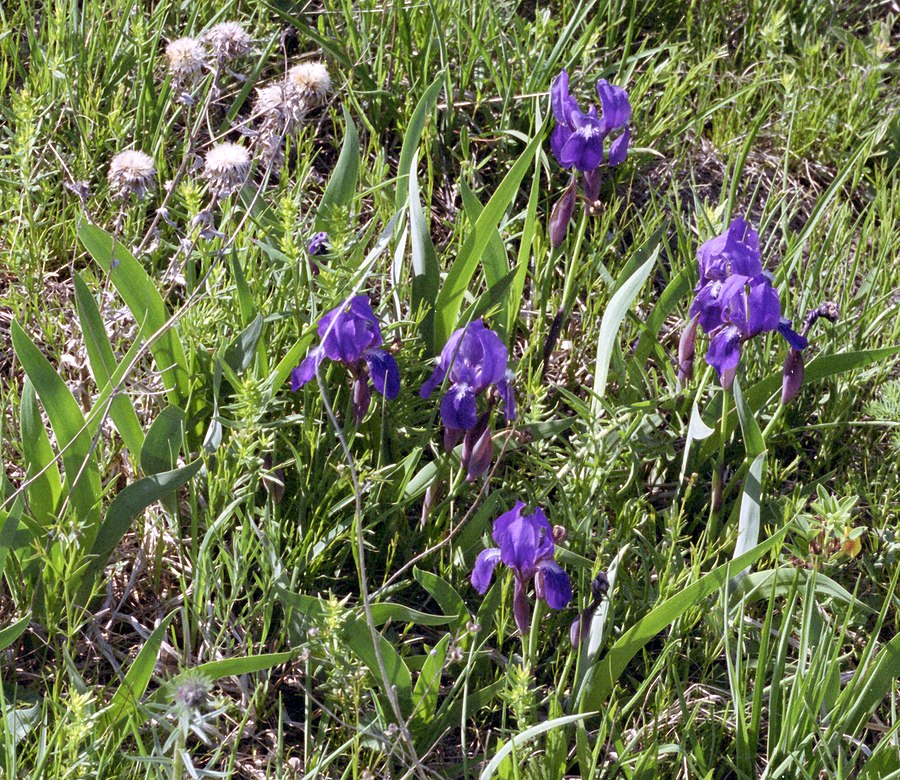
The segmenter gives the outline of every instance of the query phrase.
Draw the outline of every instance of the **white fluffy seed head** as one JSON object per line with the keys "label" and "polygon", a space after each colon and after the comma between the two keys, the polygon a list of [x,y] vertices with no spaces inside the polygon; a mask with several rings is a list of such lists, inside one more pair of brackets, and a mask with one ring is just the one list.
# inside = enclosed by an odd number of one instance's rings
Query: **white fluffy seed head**
{"label": "white fluffy seed head", "polygon": [[206,64],[206,53],[204,47],[198,40],[188,37],[183,37],[169,43],[165,53],[168,69],[174,80],[180,83],[190,82],[199,75]]}
{"label": "white fluffy seed head", "polygon": [[227,142],[212,147],[205,157],[204,176],[207,180],[213,193],[219,197],[225,197],[240,190],[246,181],[250,171],[251,163],[250,156],[246,148],[238,144]]}
{"label": "white fluffy seed head", "polygon": [[262,124],[274,125],[278,132],[291,132],[308,111],[309,107],[306,97],[290,81],[286,80],[267,87],[260,88],[257,92],[257,99],[254,105],[254,113],[260,120]]}
{"label": "white fluffy seed head", "polygon": [[153,160],[145,153],[134,150],[128,150],[119,153],[112,158],[108,174],[108,180],[115,195],[123,199],[131,195],[141,198],[148,192],[153,189],[156,172]]}
{"label": "white fluffy seed head", "polygon": [[214,26],[203,35],[202,39],[212,51],[219,62],[224,62],[236,59],[245,55],[250,51],[252,42],[250,36],[240,24],[235,22],[224,22]]}
{"label": "white fluffy seed head", "polygon": [[287,81],[298,89],[306,98],[320,103],[330,90],[332,85],[331,78],[326,66],[323,62],[319,61],[298,64],[289,70]]}

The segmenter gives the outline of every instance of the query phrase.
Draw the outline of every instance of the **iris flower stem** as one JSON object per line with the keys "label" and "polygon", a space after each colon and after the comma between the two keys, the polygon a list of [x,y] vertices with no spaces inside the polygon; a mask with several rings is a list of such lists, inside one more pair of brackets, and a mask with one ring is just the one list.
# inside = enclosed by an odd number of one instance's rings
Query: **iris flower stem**
{"label": "iris flower stem", "polygon": [[[543,352],[543,358],[542,379],[546,377],[551,356],[561,333],[570,314],[574,301],[571,301],[574,279],[577,275],[576,266],[586,231],[588,214],[586,210],[582,210],[575,241],[566,273],[561,303],[552,321]],[[555,250],[553,257],[557,255]]]}
{"label": "iris flower stem", "polygon": [[710,504],[710,513],[708,527],[708,538],[712,543],[718,536],[722,510],[722,503],[721,496],[724,488],[723,481],[724,477],[725,447],[728,430],[729,398],[729,390],[722,389],[722,407],[719,428],[719,449],[712,480],[712,494]]}
{"label": "iris flower stem", "polygon": [[775,412],[767,424],[762,434],[763,442],[765,442],[778,422],[780,422],[785,407],[783,404],[779,403],[776,408]]}
{"label": "iris flower stem", "polygon": [[523,665],[526,669],[535,666],[535,657],[537,650],[539,628],[542,616],[542,599],[536,598],[532,612],[530,629],[527,637],[522,636],[523,644]]}

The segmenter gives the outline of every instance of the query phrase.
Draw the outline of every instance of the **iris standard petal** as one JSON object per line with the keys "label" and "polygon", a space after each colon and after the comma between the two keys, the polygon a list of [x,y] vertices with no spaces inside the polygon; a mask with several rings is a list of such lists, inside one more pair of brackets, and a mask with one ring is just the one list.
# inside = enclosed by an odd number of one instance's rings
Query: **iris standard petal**
{"label": "iris standard petal", "polygon": [[531,517],[520,515],[509,524],[501,549],[501,559],[505,565],[515,570],[518,576],[526,581],[534,575],[538,542],[536,530]]}
{"label": "iris standard petal", "polygon": [[565,125],[557,124],[551,134],[550,138],[551,150],[560,165],[567,169],[572,165],[563,163],[562,158],[562,150],[572,134],[572,130]]}
{"label": "iris standard petal", "polygon": [[601,103],[604,124],[606,132],[619,128],[624,127],[630,118],[632,109],[625,89],[611,84],[603,78],[597,82],[597,90]]}
{"label": "iris standard petal", "polygon": [[366,352],[365,357],[369,367],[372,381],[377,391],[383,395],[387,400],[392,400],[397,397],[400,389],[400,380],[399,369],[394,356],[385,350],[375,349]]}
{"label": "iris standard petal", "polygon": [[630,140],[630,131],[627,127],[623,133],[616,138],[611,144],[609,150],[607,164],[612,167],[619,165],[625,161]]}
{"label": "iris standard petal", "polygon": [[512,509],[499,516],[494,522],[492,529],[492,537],[497,545],[502,548],[506,542],[509,528],[513,522],[520,518],[525,505],[522,501],[517,501]]}
{"label": "iris standard petal", "polygon": [[569,78],[566,70],[562,70],[561,72],[552,83],[550,88],[551,106],[555,119],[562,125],[568,125],[570,122],[570,117],[573,111],[579,111],[578,102],[571,95],[569,91]]}
{"label": "iris standard petal", "polygon": [[538,562],[538,576],[542,578],[542,584],[543,598],[551,608],[557,610],[565,608],[569,603],[572,597],[572,586],[568,575],[553,559],[546,559]]}
{"label": "iris standard petal", "polygon": [[472,571],[471,578],[471,582],[473,586],[479,593],[484,594],[487,590],[490,584],[494,570],[501,557],[499,548],[488,548],[479,553]]}
{"label": "iris standard petal", "polygon": [[536,507],[533,513],[526,517],[532,524],[536,541],[535,552],[535,559],[538,560],[552,557],[554,552],[554,545],[552,532],[552,528],[542,508]]}

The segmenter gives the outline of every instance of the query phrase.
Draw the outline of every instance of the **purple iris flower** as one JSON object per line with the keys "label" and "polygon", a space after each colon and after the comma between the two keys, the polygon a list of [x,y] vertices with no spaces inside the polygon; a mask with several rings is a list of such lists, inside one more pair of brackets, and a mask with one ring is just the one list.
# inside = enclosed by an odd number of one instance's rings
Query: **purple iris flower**
{"label": "purple iris flower", "polygon": [[514,508],[496,519],[493,526],[492,536],[498,547],[485,549],[478,555],[471,577],[472,586],[483,595],[489,587],[496,564],[500,561],[513,571],[515,582],[513,608],[515,620],[521,634],[526,635],[530,626],[530,611],[526,593],[526,588],[529,581],[534,577],[536,597],[544,600],[552,609],[559,610],[567,606],[572,596],[572,589],[569,577],[554,559],[553,531],[542,509],[537,507],[531,515],[523,514],[524,502],[517,502]]}
{"label": "purple iris flower", "polygon": [[[551,107],[557,123],[550,138],[552,152],[562,167],[583,173],[583,193],[588,205],[594,204],[600,196],[600,171],[604,161],[604,153],[607,140],[611,138],[605,160],[606,167],[614,167],[625,161],[630,140],[630,131],[627,125],[633,111],[626,90],[601,79],[596,83],[601,106],[601,114],[593,104],[584,113],[569,91],[568,71],[562,70],[550,87]],[[575,195],[575,179],[573,174],[572,182],[551,216],[550,235],[552,247],[559,247],[563,241],[574,209]]]}
{"label": "purple iris flower", "polygon": [[781,333],[794,350],[806,349],[807,339],[791,329],[791,322],[781,316],[781,305],[777,290],[773,287],[770,275],[763,271],[757,233],[739,216],[733,220],[726,232],[704,243],[698,250],[700,281],[695,291],[696,296],[689,310],[691,321],[680,345],[679,376],[684,379],[690,375],[693,356],[693,343],[697,323],[711,339],[705,361],[716,369],[723,387],[730,388],[739,365],[743,343],[760,334],[773,331]]}
{"label": "purple iris flower", "polygon": [[324,254],[329,250],[329,237],[327,232],[321,231],[315,234],[310,241],[307,251],[309,256],[314,256]]}
{"label": "purple iris flower", "polygon": [[326,358],[344,364],[350,372],[353,379],[353,403],[357,421],[362,419],[370,405],[369,377],[377,391],[390,401],[398,395],[400,386],[399,370],[393,355],[381,348],[383,340],[378,321],[366,296],[360,295],[349,299],[319,319],[317,331],[321,339],[321,344],[312,350],[291,374],[292,390],[296,392],[313,378],[321,362]]}
{"label": "purple iris flower", "polygon": [[563,70],[550,86],[551,105],[557,124],[551,135],[551,148],[560,165],[587,173],[595,171],[603,161],[605,140],[616,131],[622,131],[610,144],[606,160],[609,167],[621,164],[625,159],[630,137],[627,125],[632,111],[626,90],[602,79],[597,82],[597,90],[600,98],[602,114],[598,115],[596,107],[592,105],[583,113],[576,100],[569,92],[569,79],[567,71]]}
{"label": "purple iris flower", "polygon": [[[492,408],[497,399],[502,402],[506,421],[514,420],[516,413],[515,399],[512,386],[513,374],[508,368],[508,350],[497,334],[485,326],[481,320],[475,320],[452,334],[443,349],[434,372],[421,388],[420,395],[425,399],[448,378],[449,384],[440,405],[441,417],[445,426],[445,447],[449,451],[463,438],[463,464],[467,469],[470,481],[485,473],[490,464],[493,448],[489,423]],[[496,390],[488,394],[488,409],[479,416],[476,398],[490,387]]]}

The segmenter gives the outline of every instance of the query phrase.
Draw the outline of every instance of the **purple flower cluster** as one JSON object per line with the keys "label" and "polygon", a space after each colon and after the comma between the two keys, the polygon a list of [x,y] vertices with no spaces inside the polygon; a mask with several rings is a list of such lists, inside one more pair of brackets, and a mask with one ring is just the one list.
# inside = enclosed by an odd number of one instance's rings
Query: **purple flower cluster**
{"label": "purple flower cluster", "polygon": [[[480,319],[454,332],[443,349],[434,372],[421,388],[420,395],[425,399],[447,379],[449,383],[440,406],[441,417],[445,426],[445,448],[449,451],[461,440],[463,441],[462,460],[469,482],[488,472],[493,455],[493,446],[490,421],[493,406],[497,400],[502,401],[505,419],[510,422],[517,415],[512,385],[513,374],[508,368],[508,351],[497,334],[485,326]],[[486,390],[488,398],[487,409],[479,415],[476,398]]]}
{"label": "purple flower cluster", "polygon": [[591,105],[586,112],[581,111],[579,104],[569,91],[569,75],[564,69],[554,81],[550,88],[551,106],[557,124],[551,135],[551,148],[558,162],[565,168],[573,168],[586,174],[594,173],[603,162],[605,140],[613,133],[622,131],[610,144],[606,162],[609,167],[624,163],[630,138],[630,132],[627,126],[632,111],[626,90],[601,79],[597,83],[597,89],[601,104],[602,114],[598,115],[596,106]]}
{"label": "purple flower cluster", "polygon": [[792,350],[798,353],[807,347],[807,338],[791,329],[791,321],[782,317],[778,291],[773,287],[771,277],[762,267],[758,235],[740,215],[732,221],[725,233],[706,242],[697,250],[701,281],[695,289],[696,296],[689,310],[690,321],[679,344],[679,376],[683,381],[691,377],[697,324],[709,336],[710,342],[705,357],[706,362],[716,369],[722,386],[727,389],[732,386],[740,360],[744,343],[763,333],[777,331],[787,340]]}
{"label": "purple flower cluster", "polygon": [[[561,166],[582,173],[584,197],[592,205],[600,195],[600,166],[614,167],[625,161],[630,140],[630,131],[627,125],[633,111],[626,90],[601,79],[596,84],[601,106],[601,114],[593,104],[584,112],[569,91],[569,75],[564,69],[553,82],[550,89],[551,107],[557,123],[551,135],[551,150]],[[564,239],[576,202],[576,182],[573,174],[572,181],[555,207],[550,219],[550,236],[552,245],[557,248]]]}
{"label": "purple flower cluster", "polygon": [[[439,408],[445,427],[445,447],[448,452],[462,440],[462,462],[470,482],[487,473],[494,455],[490,420],[493,407],[500,401],[507,422],[516,418],[516,406],[512,383],[515,375],[509,370],[507,348],[496,333],[477,320],[454,332],[443,349],[432,374],[422,387],[420,394],[425,399],[447,379],[449,383]],[[353,404],[357,421],[362,420],[370,405],[369,379],[384,397],[391,401],[398,395],[400,387],[399,369],[393,355],[382,348],[383,340],[378,321],[366,296],[360,295],[349,299],[320,319],[317,330],[322,342],[291,373],[292,390],[296,392],[314,377],[321,362],[326,358],[344,365],[349,371],[353,381]],[[487,408],[479,414],[477,400],[482,393],[487,396]]]}
{"label": "purple flower cluster", "polygon": [[343,364],[349,371],[353,379],[353,403],[357,421],[361,420],[369,408],[371,397],[369,386],[370,377],[376,390],[390,401],[398,395],[400,387],[399,369],[393,355],[381,348],[383,340],[378,321],[366,296],[361,295],[349,299],[319,319],[317,331],[322,341],[291,373],[292,390],[296,392],[314,377],[321,362],[326,358]]}
{"label": "purple flower cluster", "polygon": [[527,584],[534,578],[536,598],[543,599],[552,609],[559,610],[567,606],[572,596],[572,589],[569,577],[554,559],[554,548],[553,531],[542,509],[538,507],[529,516],[523,513],[526,504],[518,501],[513,508],[496,519],[493,526],[492,536],[497,547],[483,550],[478,556],[471,575],[472,586],[483,595],[488,589],[496,565],[501,562],[513,571],[515,579],[513,609],[515,620],[521,634],[527,634],[531,623],[529,606],[526,593]]}

